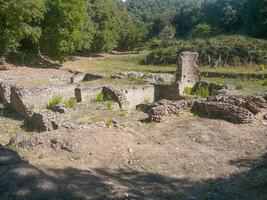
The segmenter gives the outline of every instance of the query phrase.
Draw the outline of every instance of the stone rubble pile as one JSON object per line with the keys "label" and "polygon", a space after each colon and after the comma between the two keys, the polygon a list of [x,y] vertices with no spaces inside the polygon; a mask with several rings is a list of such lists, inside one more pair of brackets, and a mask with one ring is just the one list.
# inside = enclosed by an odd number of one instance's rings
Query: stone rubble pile
{"label": "stone rubble pile", "polygon": [[246,96],[248,97],[233,95],[218,95],[216,96],[211,96],[206,99],[201,99],[193,101],[182,100],[178,101],[174,101],[162,100],[153,104],[149,106],[148,111],[149,118],[151,121],[160,122],[167,119],[169,117],[175,115],[179,115],[184,112],[190,111],[200,116],[205,117],[211,118],[222,119],[235,123],[240,124],[250,123],[254,120],[254,115],[258,114],[263,109],[267,108],[267,103],[265,99],[259,96]]}
{"label": "stone rubble pile", "polygon": [[183,100],[177,101],[161,100],[149,106],[149,107],[147,112],[151,121],[160,122],[165,120],[169,117],[175,115],[177,116],[181,114],[190,110],[192,105],[192,103],[191,101]]}

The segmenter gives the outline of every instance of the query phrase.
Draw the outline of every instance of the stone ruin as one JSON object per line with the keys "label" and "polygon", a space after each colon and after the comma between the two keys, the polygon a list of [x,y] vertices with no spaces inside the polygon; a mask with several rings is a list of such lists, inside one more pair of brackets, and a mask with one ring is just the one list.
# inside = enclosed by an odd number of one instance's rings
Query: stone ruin
{"label": "stone ruin", "polygon": [[[230,94],[225,86],[201,80],[199,70],[197,65],[198,53],[192,52],[182,52],[179,58],[179,66],[178,66],[175,80],[173,75],[158,74],[148,74],[129,72],[122,72],[114,74],[111,78],[124,79],[138,79],[138,77],[144,78],[143,85],[127,86],[98,86],[94,87],[80,84],[83,81],[87,81],[101,79],[101,75],[86,73],[75,73],[71,78],[71,83],[37,88],[26,88],[17,86],[13,86],[2,82],[0,84],[0,102],[8,104],[8,107],[22,116],[27,122],[31,124],[40,131],[49,131],[57,129],[60,127],[66,127],[63,123],[62,107],[52,111],[45,108],[47,101],[56,95],[60,95],[66,98],[75,97],[78,103],[93,99],[102,92],[106,100],[111,99],[119,104],[120,109],[129,109],[136,108],[142,110],[148,114],[150,121],[160,122],[166,120],[172,116],[177,116],[185,112],[191,112],[203,117],[224,119],[234,123],[251,123],[256,115],[267,108],[267,94],[264,98],[259,96],[249,96],[247,97]],[[207,87],[212,93],[211,97],[193,100],[186,100],[186,94],[183,93],[185,87],[190,87],[195,92],[202,87]]]}
{"label": "stone ruin", "polygon": [[197,62],[198,60],[198,53],[194,52],[182,52],[179,57],[179,64],[176,75],[176,82],[179,84],[180,94],[184,94],[183,93],[185,87],[194,87],[201,79],[200,73]]}

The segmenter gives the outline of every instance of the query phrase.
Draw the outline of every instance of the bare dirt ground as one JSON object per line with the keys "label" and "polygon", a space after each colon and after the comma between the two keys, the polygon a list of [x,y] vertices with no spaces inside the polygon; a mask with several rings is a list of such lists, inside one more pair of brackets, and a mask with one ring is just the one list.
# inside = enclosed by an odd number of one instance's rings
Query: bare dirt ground
{"label": "bare dirt ground", "polygon": [[[75,122],[104,121],[115,117],[124,126],[114,127],[98,126],[87,129],[75,130],[67,128],[45,133],[28,132],[24,129],[22,119],[14,113],[5,113],[4,109],[0,108],[0,144],[4,145],[0,149],[0,200],[77,200],[119,200],[123,199],[154,200],[267,200],[267,122],[262,120],[261,114],[257,116],[253,124],[245,125],[237,125],[221,120],[214,120],[201,118],[188,114],[173,118],[163,123],[150,123],[140,122],[147,116],[143,113],[133,110],[127,114],[116,114],[116,110],[108,111],[99,105],[95,104],[88,107],[84,107],[80,110],[74,110],[71,116]],[[1,73],[1,79],[28,86],[50,84],[59,84],[68,82],[71,74],[65,70],[21,68],[16,71],[6,71],[4,77]],[[20,135],[34,142],[23,146],[7,145],[13,135]],[[71,144],[71,149],[67,148],[63,149],[56,145],[61,142]]]}

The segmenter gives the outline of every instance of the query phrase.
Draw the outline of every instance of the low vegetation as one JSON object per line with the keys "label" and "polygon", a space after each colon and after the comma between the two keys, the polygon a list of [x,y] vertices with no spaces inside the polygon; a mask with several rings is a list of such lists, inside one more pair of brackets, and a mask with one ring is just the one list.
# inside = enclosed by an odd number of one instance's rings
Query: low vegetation
{"label": "low vegetation", "polygon": [[76,106],[77,102],[76,98],[74,97],[70,97],[65,103],[65,105],[69,108],[74,108]]}
{"label": "low vegetation", "polygon": [[46,108],[51,110],[52,109],[56,106],[63,102],[63,96],[55,96],[50,100],[49,101],[47,104]]}
{"label": "low vegetation", "polygon": [[211,38],[206,40],[202,39],[198,39],[191,41],[180,40],[173,43],[171,47],[165,48],[161,48],[153,51],[149,54],[146,57],[143,61],[144,64],[160,65],[164,65],[173,64],[177,63],[177,56],[180,52],[185,51],[195,51],[199,53],[199,63],[203,66],[209,65],[210,66],[223,66],[227,65],[234,66],[238,66],[245,65],[249,63],[256,64],[260,64],[262,72],[264,70],[263,63],[267,57],[267,41],[243,36],[239,36],[219,36]]}

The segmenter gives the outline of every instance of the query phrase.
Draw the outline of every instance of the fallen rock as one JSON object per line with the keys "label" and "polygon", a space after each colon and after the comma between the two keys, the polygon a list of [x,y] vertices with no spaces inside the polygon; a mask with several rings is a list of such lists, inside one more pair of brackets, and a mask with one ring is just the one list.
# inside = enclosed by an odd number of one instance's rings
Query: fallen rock
{"label": "fallen rock", "polygon": [[161,100],[151,105],[148,110],[149,119],[152,121],[159,122],[166,120],[169,117],[173,115],[179,115],[184,112],[189,111],[192,105],[192,103],[191,101],[183,100],[177,101]]}
{"label": "fallen rock", "polygon": [[27,148],[35,146],[34,142],[32,140],[21,134],[17,134],[11,138],[8,144],[8,145],[13,146],[17,146],[21,148]]}
{"label": "fallen rock", "polygon": [[85,76],[85,73],[80,72],[76,72],[71,78],[71,83],[77,83],[82,82]]}
{"label": "fallen rock", "polygon": [[33,105],[32,105],[28,102],[31,102],[31,94],[29,90],[25,88],[12,86],[11,88],[10,101],[10,105],[11,109],[21,115],[23,118],[28,119],[33,115],[32,108],[33,110]]}
{"label": "fallen rock", "polygon": [[64,104],[58,104],[60,105],[55,105],[52,109],[52,111],[60,113],[67,113],[68,109],[67,108]]}
{"label": "fallen rock", "polygon": [[105,86],[107,87],[103,87],[102,92],[104,95],[104,99],[107,100],[112,100],[118,103],[121,110],[122,109],[127,108],[129,105],[129,101],[128,103],[127,97],[124,90],[120,90],[110,86]]}
{"label": "fallen rock", "polygon": [[74,152],[74,148],[75,146],[71,141],[67,140],[65,140],[61,145],[61,149],[69,152]]}
{"label": "fallen rock", "polygon": [[39,110],[35,110],[31,118],[28,119],[28,121],[33,127],[35,129],[42,132],[48,131],[52,131],[57,129],[60,127],[60,123],[59,116],[55,113],[49,110],[41,109]]}

